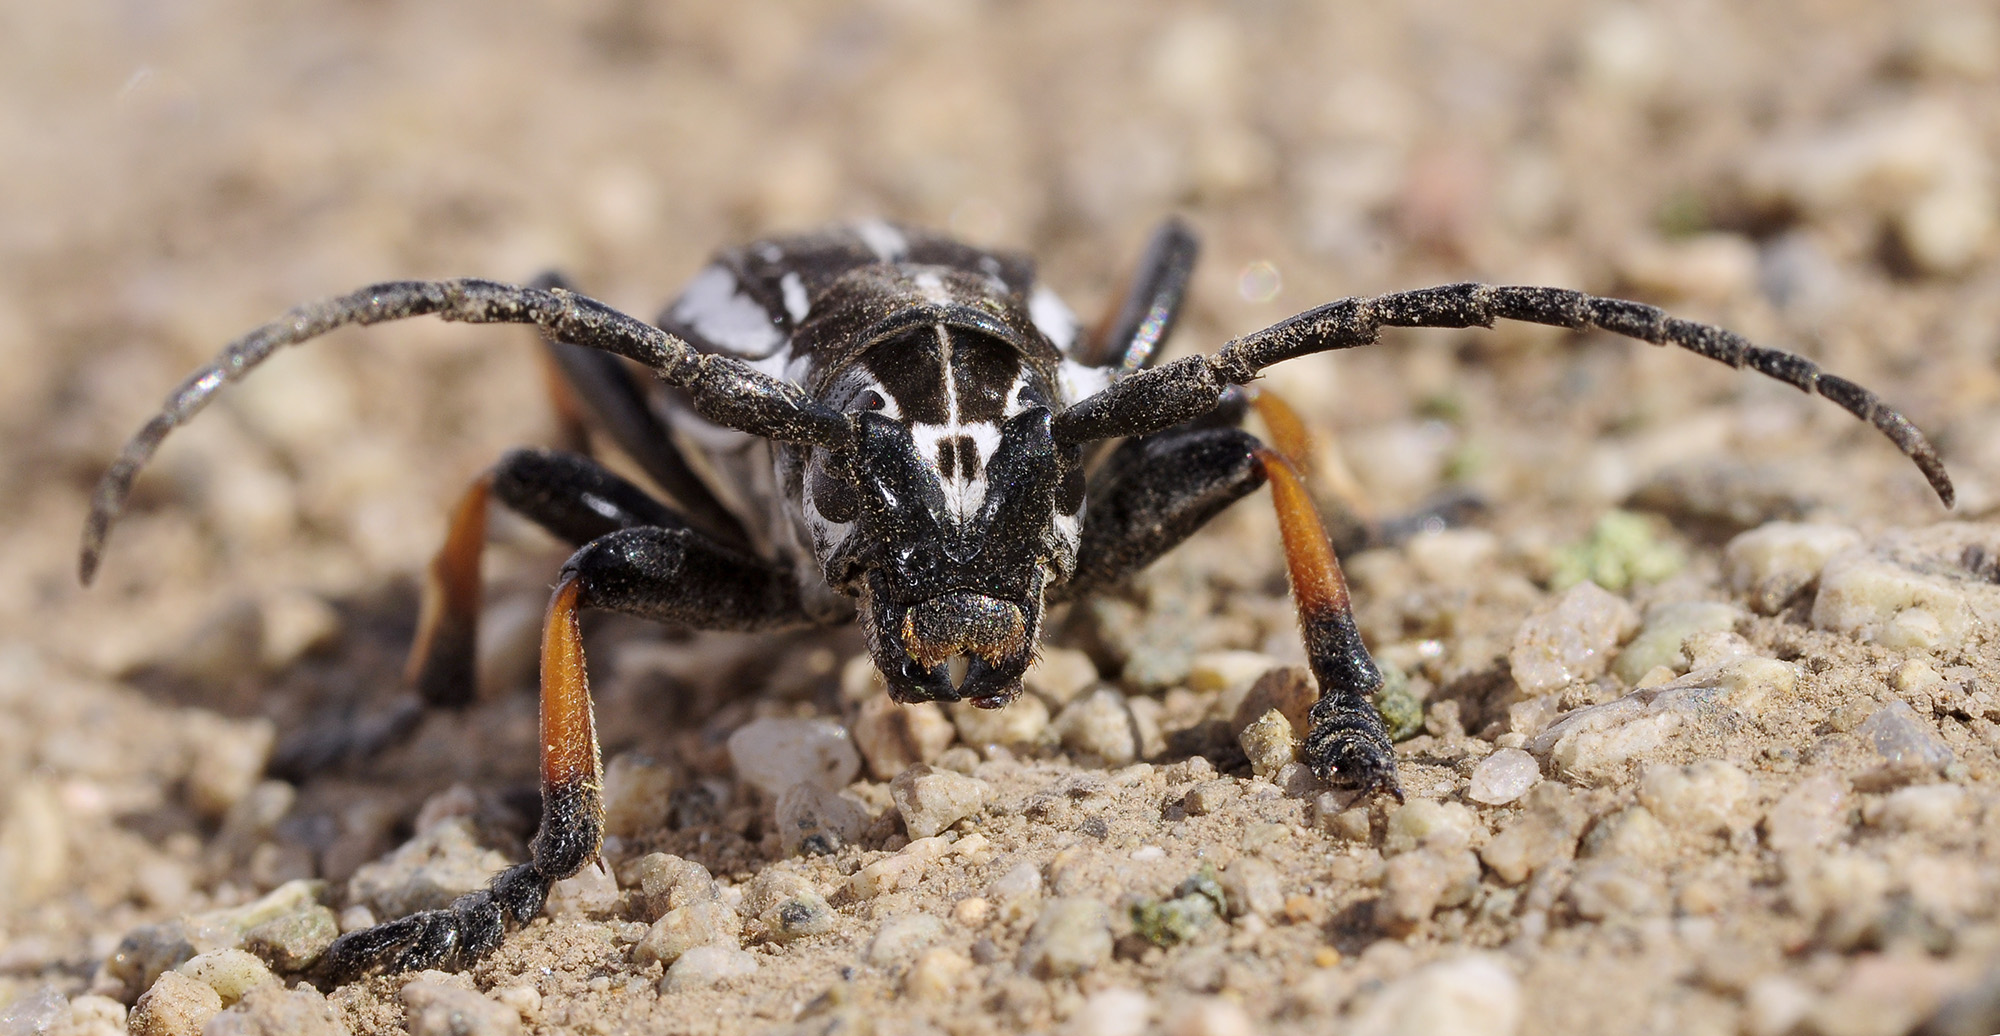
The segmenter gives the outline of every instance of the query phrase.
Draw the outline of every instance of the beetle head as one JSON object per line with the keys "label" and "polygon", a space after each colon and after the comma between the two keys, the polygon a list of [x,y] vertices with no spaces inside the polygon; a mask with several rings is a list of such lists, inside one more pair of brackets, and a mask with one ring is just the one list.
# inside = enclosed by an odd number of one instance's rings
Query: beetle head
{"label": "beetle head", "polygon": [[828,561],[827,570],[856,595],[871,654],[896,701],[964,701],[995,708],[1012,701],[1034,653],[1042,621],[1044,591],[1050,580],[1067,578],[1075,561],[1075,507],[1059,522],[1061,492],[1078,460],[1059,451],[1051,433],[1051,411],[1037,404],[999,423],[999,440],[984,466],[985,492],[975,508],[953,508],[937,464],[922,453],[910,428],[894,418],[866,411],[857,414],[857,445],[844,473],[808,477],[810,502],[820,511],[851,519],[852,528]]}

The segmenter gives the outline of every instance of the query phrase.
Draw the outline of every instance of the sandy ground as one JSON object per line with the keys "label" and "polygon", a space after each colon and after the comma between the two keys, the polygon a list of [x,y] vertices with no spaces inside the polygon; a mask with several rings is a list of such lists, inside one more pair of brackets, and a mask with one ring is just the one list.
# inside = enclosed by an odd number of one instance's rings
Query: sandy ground
{"label": "sandy ground", "polygon": [[[182,373],[285,305],[386,278],[567,272],[590,294],[648,315],[720,244],[838,218],[882,215],[1025,251],[1086,318],[1102,310],[1152,224],[1181,212],[1207,245],[1176,350],[1203,349],[1327,299],[1461,279],[1555,284],[1640,298],[1802,353],[1884,394],[1941,443],[1961,504],[1946,513],[1895,450],[1829,403],[1675,350],[1531,328],[1387,335],[1383,346],[1274,372],[1369,506],[1390,515],[1457,487],[1490,502],[1475,528],[1350,557],[1365,633],[1428,708],[1401,758],[1411,805],[1347,803],[1238,740],[1245,689],[1267,667],[1299,661],[1273,522],[1255,498],[1116,597],[1060,615],[1050,640],[1070,669],[1036,688],[1053,719],[1012,749],[868,704],[852,631],[768,639],[677,636],[606,620],[590,636],[618,820],[606,864],[470,973],[234,1000],[200,977],[133,1016],[158,1032],[298,1030],[287,1009],[352,1032],[1322,1032],[1886,1034],[2000,1029],[2000,254],[2000,15],[1990,3],[1059,4],[1055,3],[207,3],[9,4],[0,17],[0,808],[0,1034],[109,1031],[152,978],[127,935],[193,917],[192,951],[241,941],[217,916],[297,879],[351,926],[409,889],[353,879],[413,837],[459,877],[519,856],[534,823],[532,635],[560,549],[520,523],[495,519],[483,702],[459,715],[396,712],[416,582],[456,491],[504,448],[554,437],[530,335],[418,323],[341,335],[278,359],[165,447],[91,590],[75,585],[73,551],[89,485]],[[754,717],[842,721],[869,757],[843,798],[863,815],[834,854],[788,854],[768,794],[738,779],[726,739]],[[656,851],[700,863],[719,883],[687,885],[740,917],[738,977],[663,985],[656,922],[673,902]],[[913,837],[893,798],[901,751],[977,781],[985,804],[931,840]],[[1562,591],[1563,574],[1613,511],[1638,515],[1642,577],[1624,585],[1602,541],[1588,557],[1615,594]],[[1536,789],[1498,804],[1488,784],[1526,750]],[[1221,915],[1179,892],[1205,864],[1222,880]],[[408,735],[374,753],[349,749],[386,729]],[[1160,903],[1194,915],[1168,934]]]}

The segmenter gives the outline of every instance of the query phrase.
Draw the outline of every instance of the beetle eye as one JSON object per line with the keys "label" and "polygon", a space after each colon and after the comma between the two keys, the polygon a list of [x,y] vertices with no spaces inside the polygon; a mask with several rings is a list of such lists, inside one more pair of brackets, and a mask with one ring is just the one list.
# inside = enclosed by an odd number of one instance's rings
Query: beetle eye
{"label": "beetle eye", "polygon": [[881,394],[871,389],[862,395],[861,404],[865,410],[874,411],[882,410],[887,403]]}

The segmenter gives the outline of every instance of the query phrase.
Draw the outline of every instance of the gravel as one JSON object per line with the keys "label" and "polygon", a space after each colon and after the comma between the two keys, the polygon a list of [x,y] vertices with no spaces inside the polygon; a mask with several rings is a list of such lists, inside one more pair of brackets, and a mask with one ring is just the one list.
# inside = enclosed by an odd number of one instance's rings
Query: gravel
{"label": "gravel", "polygon": [[1509,669],[1523,696],[1543,695],[1560,690],[1573,683],[1591,680],[1605,673],[1617,646],[1632,636],[1640,627],[1639,614],[1630,604],[1591,582],[1577,584],[1538,610],[1521,624],[1508,651]]}
{"label": "gravel", "polygon": [[1073,978],[1097,968],[1109,959],[1113,942],[1108,909],[1100,901],[1081,897],[1060,897],[1044,904],[1020,950],[1018,965],[1021,970],[1041,978]]}
{"label": "gravel", "polygon": [[404,985],[399,994],[406,1010],[406,1022],[411,1036],[516,1036],[524,1031],[519,1014],[514,1008],[448,982],[420,978]]}
{"label": "gravel", "polygon": [[978,778],[922,766],[913,766],[898,775],[890,785],[891,798],[911,838],[924,838],[937,835],[959,821],[976,815],[990,799],[992,790],[988,783]]}
{"label": "gravel", "polygon": [[1514,802],[1541,780],[1540,765],[1529,753],[1518,748],[1499,748],[1481,760],[1472,772],[1466,793],[1467,799],[1482,804],[1496,806]]}
{"label": "gravel", "polygon": [[860,771],[861,759],[846,728],[832,720],[766,718],[749,722],[728,736],[728,754],[738,776],[774,798],[800,782],[811,781],[835,790],[849,784]]}

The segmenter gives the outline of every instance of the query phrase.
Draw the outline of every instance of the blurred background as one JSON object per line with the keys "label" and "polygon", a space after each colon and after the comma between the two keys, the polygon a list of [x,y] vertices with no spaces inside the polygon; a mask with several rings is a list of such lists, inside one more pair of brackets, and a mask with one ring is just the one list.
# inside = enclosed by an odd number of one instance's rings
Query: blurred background
{"label": "blurred background", "polygon": [[[1463,4],[880,2],[852,4],[123,2],[0,9],[0,429],[0,488],[11,507],[0,536],[0,617],[68,657],[115,671],[201,619],[178,593],[228,569],[254,593],[301,582],[351,588],[422,563],[451,495],[500,449],[549,434],[527,335],[416,323],[319,344],[278,360],[167,446],[120,533],[90,607],[132,607],[146,634],[56,620],[78,603],[68,555],[85,492],[112,451],[188,368],[288,305],[379,279],[463,275],[522,280],[553,266],[606,301],[649,316],[717,246],[862,214],[948,228],[976,243],[1027,250],[1087,320],[1104,307],[1152,226],[1170,212],[1190,218],[1208,246],[1176,349],[1206,348],[1330,298],[1472,277],[1632,295],[1803,353],[1882,392],[1946,442],[1970,513],[1994,506],[2000,435],[1995,234],[2000,21],[1985,3],[1753,2]],[[1391,511],[1457,480],[1502,501],[1615,503],[1690,457],[1775,473],[1783,506],[1907,523],[1937,516],[1913,469],[1829,403],[1668,350],[1520,327],[1393,336],[1389,347],[1288,366],[1275,377],[1339,447],[1374,500]]]}
{"label": "blurred background", "polygon": [[[1642,299],[1804,354],[1880,392],[1941,441],[1971,518],[2000,507],[2000,7],[1972,0],[1776,0],[1067,3],[1045,0],[811,2],[94,0],[0,3],[0,652],[21,721],[0,729],[0,760],[61,757],[28,702],[56,683],[261,655],[275,667],[327,634],[330,601],[409,584],[437,542],[451,498],[503,449],[553,435],[531,335],[417,322],[340,335],[277,359],[169,443],[145,478],[92,591],[75,586],[73,551],[90,484],[172,385],[231,338],[296,303],[382,279],[469,275],[520,281],[558,267],[590,295],[650,316],[717,246],[857,215],[944,227],[975,243],[1026,251],[1087,321],[1104,309],[1154,224],[1178,212],[1207,246],[1176,351],[1204,350],[1328,299],[1464,279],[1558,285]],[[1381,348],[1288,365],[1272,378],[1328,439],[1371,503],[1389,514],[1457,484],[1484,494],[1511,549],[1576,536],[1608,508],[1637,501],[1703,543],[1774,517],[1822,517],[1864,527],[1925,524],[1945,515],[1906,460],[1832,404],[1670,349],[1537,328],[1395,334]],[[503,530],[496,569],[544,588],[550,553]],[[495,624],[533,628],[535,603]]]}

